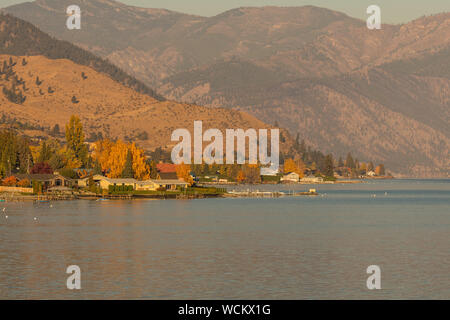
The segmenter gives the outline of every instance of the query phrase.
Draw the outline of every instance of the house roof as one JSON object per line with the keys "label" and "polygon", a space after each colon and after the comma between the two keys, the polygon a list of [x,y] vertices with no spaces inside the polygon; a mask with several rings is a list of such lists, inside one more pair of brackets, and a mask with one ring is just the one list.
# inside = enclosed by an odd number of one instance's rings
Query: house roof
{"label": "house roof", "polygon": [[177,172],[160,172],[159,175],[160,179],[165,180],[170,180],[172,179],[177,180],[178,178],[177,174],[175,173]]}
{"label": "house roof", "polygon": [[138,181],[137,184],[141,186],[152,185],[156,185],[154,184],[158,185],[158,183],[157,183],[153,180],[147,180],[145,181]]}
{"label": "house roof", "polygon": [[174,164],[160,163],[156,165],[158,172],[163,173],[167,173],[176,172],[176,165]]}
{"label": "house roof", "polygon": [[71,179],[64,177],[60,175],[50,174],[16,174],[13,176],[20,180],[26,179],[30,181],[34,181],[32,180],[39,181],[48,181],[52,180],[56,178],[62,178],[66,180],[71,180]]}
{"label": "house roof", "polygon": [[274,170],[276,169],[262,167],[260,170],[260,175],[265,176],[276,176],[278,174],[278,170]]}
{"label": "house roof", "polygon": [[110,183],[121,184],[134,184],[139,182],[135,179],[129,178],[119,178],[115,179],[109,178],[103,178]]}

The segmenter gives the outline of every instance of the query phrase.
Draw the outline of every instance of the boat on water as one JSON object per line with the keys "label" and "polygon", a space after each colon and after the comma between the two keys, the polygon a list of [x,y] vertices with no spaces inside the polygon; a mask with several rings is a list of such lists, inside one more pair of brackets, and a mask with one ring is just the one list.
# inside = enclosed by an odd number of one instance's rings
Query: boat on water
{"label": "boat on water", "polygon": [[109,199],[101,198],[99,199],[95,200],[97,201],[109,201]]}

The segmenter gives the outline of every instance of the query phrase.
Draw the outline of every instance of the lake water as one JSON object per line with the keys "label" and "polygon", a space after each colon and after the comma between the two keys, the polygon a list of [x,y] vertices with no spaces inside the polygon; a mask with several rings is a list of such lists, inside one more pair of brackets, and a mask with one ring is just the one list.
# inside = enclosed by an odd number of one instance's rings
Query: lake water
{"label": "lake water", "polygon": [[[75,201],[44,203],[0,203],[0,209],[6,208],[4,213],[0,212],[0,299],[9,299],[284,299],[450,299],[450,180],[392,180],[345,185],[295,186],[296,191],[305,191],[315,186],[321,195],[317,197],[289,197],[274,199],[211,199],[199,200]],[[66,267],[77,264],[81,269],[81,290],[67,290],[66,285]],[[368,290],[366,268],[377,264],[381,269],[381,290]],[[288,191],[294,187],[280,186],[242,187],[244,188]]]}

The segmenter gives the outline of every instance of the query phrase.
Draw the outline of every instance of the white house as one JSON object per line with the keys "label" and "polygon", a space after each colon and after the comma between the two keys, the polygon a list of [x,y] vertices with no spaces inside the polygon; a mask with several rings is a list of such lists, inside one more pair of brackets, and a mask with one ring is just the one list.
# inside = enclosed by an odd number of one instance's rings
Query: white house
{"label": "white house", "polygon": [[324,181],[322,177],[316,177],[312,175],[308,175],[300,180],[301,183],[322,183]]}
{"label": "white house", "polygon": [[300,178],[299,174],[298,174],[294,172],[291,172],[286,174],[281,178],[281,182],[298,182]]}
{"label": "white house", "polygon": [[373,171],[368,171],[366,174],[367,176],[372,177],[376,176],[376,173]]}
{"label": "white house", "polygon": [[260,170],[260,175],[263,176],[276,176],[278,173],[278,169],[273,169],[269,167],[268,168],[262,167]]}

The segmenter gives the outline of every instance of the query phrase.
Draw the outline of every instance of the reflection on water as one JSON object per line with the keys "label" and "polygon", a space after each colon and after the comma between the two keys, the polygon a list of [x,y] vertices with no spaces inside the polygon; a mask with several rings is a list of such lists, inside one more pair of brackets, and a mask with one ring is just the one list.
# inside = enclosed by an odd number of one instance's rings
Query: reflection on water
{"label": "reflection on water", "polygon": [[[387,298],[450,299],[450,238],[450,180],[426,181],[408,180],[404,181],[377,181],[365,184],[315,186],[322,196],[269,199],[216,199],[176,201],[72,201],[37,204],[27,203],[1,203],[7,210],[0,214],[0,298],[65,299],[113,298],[134,299],[331,299]],[[366,290],[366,267],[375,264],[382,268],[382,291]],[[80,266],[82,274],[82,291],[69,291],[66,287],[66,267],[74,264]],[[257,186],[258,190],[290,190],[294,187],[278,186]],[[311,186],[296,186],[296,190],[306,190]]]}

